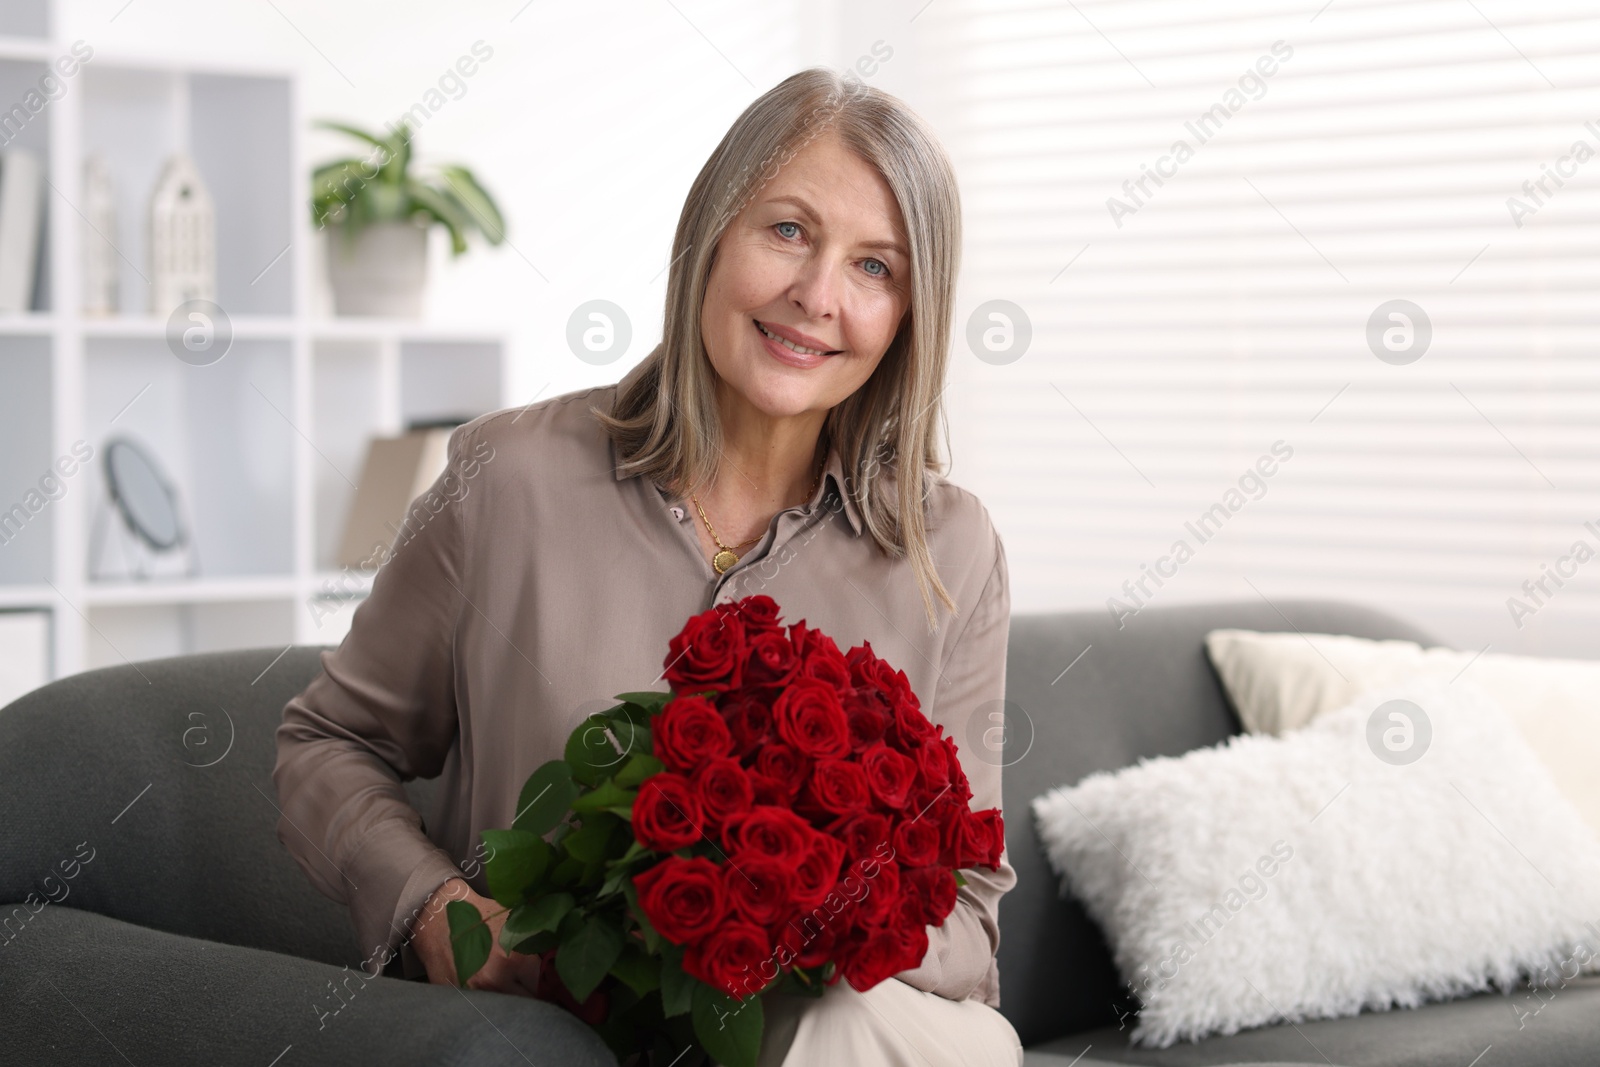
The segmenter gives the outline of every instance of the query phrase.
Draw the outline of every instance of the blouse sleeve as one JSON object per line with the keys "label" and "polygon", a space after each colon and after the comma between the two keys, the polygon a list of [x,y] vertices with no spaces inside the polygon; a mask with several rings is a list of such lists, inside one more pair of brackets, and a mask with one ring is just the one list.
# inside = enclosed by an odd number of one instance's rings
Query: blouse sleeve
{"label": "blouse sleeve", "polygon": [[[954,739],[973,794],[970,804],[973,811],[1001,807],[1001,753],[983,743],[995,726],[1004,695],[1010,609],[1008,570],[1004,547],[996,531],[994,538],[995,564],[943,666],[931,720]],[[956,1001],[980,993],[985,1000],[997,999],[984,986],[999,946],[998,901],[1016,882],[1016,875],[1003,853],[998,870],[966,869],[961,872],[967,883],[958,889],[956,906],[940,927],[929,927],[930,949],[919,966],[896,976],[916,988]]]}
{"label": "blouse sleeve", "polygon": [[464,500],[480,455],[464,457],[468,425],[451,433],[446,471],[414,502],[340,646],[321,654],[323,672],[287,704],[276,734],[277,756],[273,774],[281,813],[276,836],[322,894],[349,906],[361,950],[379,970],[409,933],[409,924],[438,886],[461,873],[449,855],[423,834],[421,814],[409,803],[401,782],[437,776],[458,732],[453,639],[463,599]]}

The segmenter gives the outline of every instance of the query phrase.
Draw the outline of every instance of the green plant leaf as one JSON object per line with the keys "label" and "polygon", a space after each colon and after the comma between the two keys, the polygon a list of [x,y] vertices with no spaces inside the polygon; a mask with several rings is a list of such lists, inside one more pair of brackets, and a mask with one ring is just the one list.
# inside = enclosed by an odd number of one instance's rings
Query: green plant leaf
{"label": "green plant leaf", "polygon": [[660,959],[647,954],[636,942],[626,944],[621,954],[609,972],[641,996],[660,987]]}
{"label": "green plant leaf", "polygon": [[608,732],[610,725],[603,716],[595,715],[585,719],[571,733],[565,747],[564,756],[574,778],[587,786],[596,786],[613,772],[623,760]]}
{"label": "green plant leaf", "polygon": [[579,796],[571,806],[573,811],[580,813],[598,812],[613,807],[631,805],[638,794],[634,791],[625,789],[608,778],[601,782],[596,788]]}
{"label": "green plant leaf", "polygon": [[692,1016],[697,1039],[714,1060],[725,1067],[755,1067],[760,1048],[763,1025],[763,1008],[760,996],[750,996],[739,1002],[701,982],[696,981],[693,995]]}
{"label": "green plant leaf", "polygon": [[454,960],[459,985],[465,986],[468,979],[484,965],[491,951],[493,940],[490,929],[481,912],[472,904],[466,901],[450,901],[446,907]]}
{"label": "green plant leaf", "polygon": [[557,972],[568,990],[580,1003],[587,999],[618,959],[624,946],[624,936],[615,917],[602,915],[588,916],[570,935],[564,930],[555,958]]}
{"label": "green plant leaf", "polygon": [[665,766],[647,750],[636,751],[616,774],[614,780],[622,787],[636,788],[647,778],[665,770]]}
{"label": "green plant leaf", "polygon": [[454,200],[432,187],[415,179],[407,179],[403,184],[403,189],[409,196],[417,209],[431,216],[446,228],[450,236],[453,256],[458,256],[468,250],[464,232],[471,222]]}
{"label": "green plant leaf", "polygon": [[953,872],[957,888],[962,887],[968,884],[967,880],[961,872],[958,870]]}
{"label": "green plant leaf", "polygon": [[548,869],[553,856],[553,849],[540,836],[525,830],[483,830],[480,837],[493,851],[484,866],[491,896],[500,904],[510,906],[522,904],[529,889],[535,888]]}
{"label": "green plant leaf", "polygon": [[519,796],[518,812],[513,821],[513,828],[529,832],[542,837],[559,824],[568,812],[579,791],[566,764],[560,760],[552,760],[537,768],[528,778]]}
{"label": "green plant leaf", "polygon": [[660,980],[663,1014],[668,1018],[689,1013],[692,1007],[694,988],[703,984],[685,974],[680,967],[684,952],[679,946],[665,945],[661,950]]}
{"label": "green plant leaf", "polygon": [[571,893],[550,893],[530,902],[513,908],[500,932],[500,946],[508,951],[527,951],[518,947],[525,941],[540,933],[556,931],[565,917],[573,908],[575,902]]}
{"label": "green plant leaf", "polygon": [[667,702],[673,698],[674,694],[670,692],[650,691],[638,691],[614,695],[616,699],[635,705],[643,709],[650,715],[657,714]]}
{"label": "green plant leaf", "polygon": [[608,854],[614,841],[620,843],[623,824],[617,816],[607,813],[596,813],[585,816],[581,826],[564,840],[565,847],[571,857],[575,857],[586,864],[598,864],[609,858]]}
{"label": "green plant leaf", "polygon": [[445,184],[444,188],[459,204],[478,230],[493,245],[499,245],[505,238],[505,224],[501,213],[493,199],[467,168],[457,165],[447,165],[439,167],[439,173]]}

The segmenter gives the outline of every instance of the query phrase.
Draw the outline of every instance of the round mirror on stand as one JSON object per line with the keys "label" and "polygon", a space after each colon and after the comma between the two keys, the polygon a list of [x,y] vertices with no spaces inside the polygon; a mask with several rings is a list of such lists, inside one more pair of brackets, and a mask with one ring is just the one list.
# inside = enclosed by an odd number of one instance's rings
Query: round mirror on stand
{"label": "round mirror on stand", "polygon": [[[199,561],[181,516],[179,494],[153,455],[129,437],[108,438],[102,450],[104,476],[109,500],[99,503],[91,540],[90,579],[146,579],[157,576],[196,575]],[[113,510],[121,521],[116,524],[116,548],[121,566],[104,567],[107,530]],[[182,557],[181,570],[159,564]]]}

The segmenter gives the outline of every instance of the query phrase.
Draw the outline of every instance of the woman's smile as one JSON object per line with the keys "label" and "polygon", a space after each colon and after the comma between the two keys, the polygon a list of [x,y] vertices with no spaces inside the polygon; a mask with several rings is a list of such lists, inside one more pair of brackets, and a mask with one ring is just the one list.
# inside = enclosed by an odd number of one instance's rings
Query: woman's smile
{"label": "woman's smile", "polygon": [[[753,318],[752,322],[763,345],[772,356],[780,362],[802,369],[808,369],[819,366],[834,355],[839,354],[840,350],[824,350],[799,344],[785,336],[779,336],[774,329]],[[775,329],[785,329],[785,333],[792,334],[798,332],[779,327]]]}

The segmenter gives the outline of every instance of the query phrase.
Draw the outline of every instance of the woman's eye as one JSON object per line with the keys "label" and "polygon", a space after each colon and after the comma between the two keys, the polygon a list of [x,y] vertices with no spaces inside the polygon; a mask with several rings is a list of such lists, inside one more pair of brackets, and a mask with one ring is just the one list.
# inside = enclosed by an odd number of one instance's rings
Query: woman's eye
{"label": "woman's eye", "polygon": [[[799,228],[798,224],[786,221],[776,224],[776,228],[778,228],[781,236],[787,238],[791,237],[791,235],[782,232],[782,227],[793,227],[797,232]],[[794,236],[799,236],[796,233]]]}
{"label": "woman's eye", "polygon": [[874,259],[870,259],[865,262],[871,264],[875,264],[882,269],[881,272],[869,272],[873,277],[888,278],[890,274],[888,267],[882,261]]}

